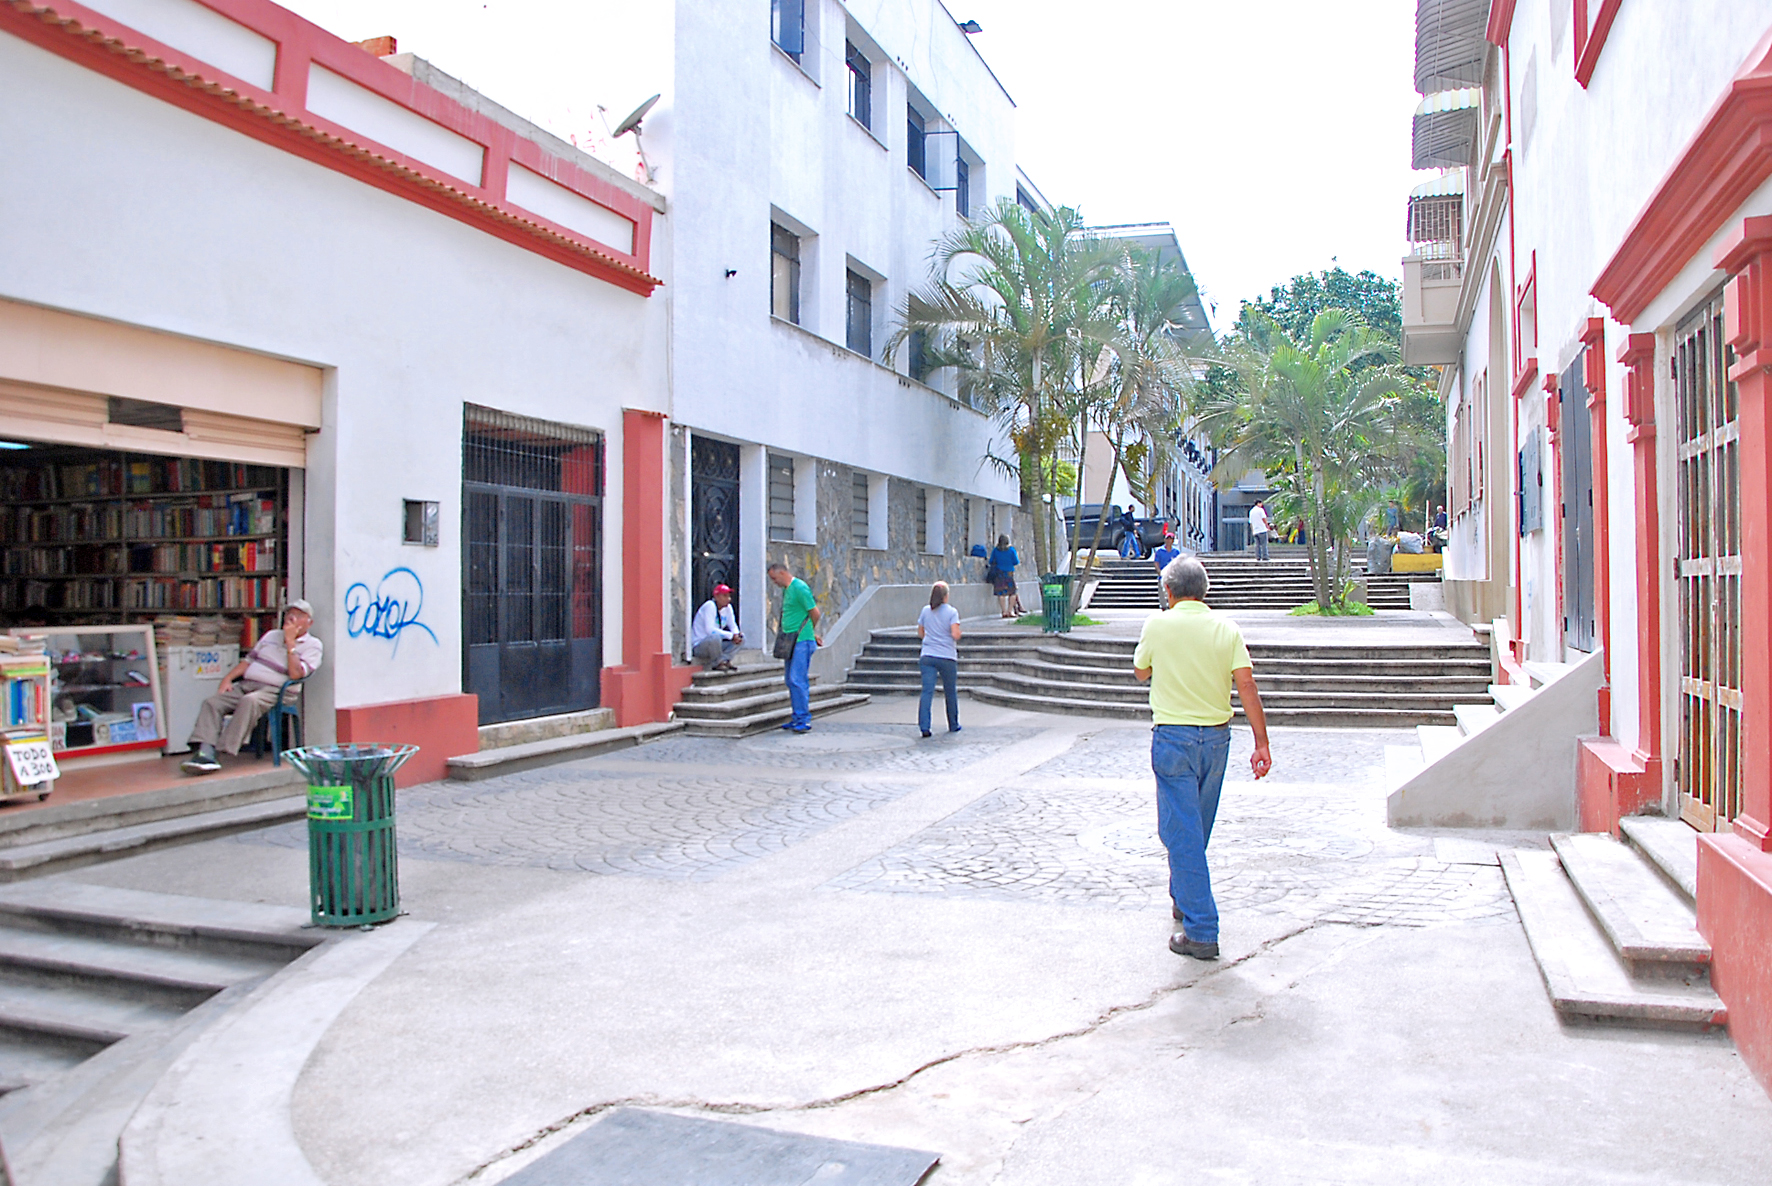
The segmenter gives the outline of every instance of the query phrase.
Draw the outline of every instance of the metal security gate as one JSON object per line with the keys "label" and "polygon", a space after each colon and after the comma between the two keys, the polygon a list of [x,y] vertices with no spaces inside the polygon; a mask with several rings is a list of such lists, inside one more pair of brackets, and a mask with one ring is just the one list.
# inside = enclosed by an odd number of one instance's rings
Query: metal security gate
{"label": "metal security gate", "polygon": [[1562,538],[1564,569],[1564,645],[1586,653],[1595,650],[1595,533],[1593,498],[1591,419],[1582,373],[1583,359],[1580,354],[1559,379],[1559,441],[1562,460]]}
{"label": "metal security gate", "polygon": [[723,583],[737,591],[741,588],[738,578],[739,529],[739,446],[699,435],[691,440],[691,487],[692,607],[698,607],[710,597],[714,586]]}
{"label": "metal security gate", "polygon": [[479,698],[479,721],[485,724],[597,707],[601,668],[601,588],[603,452],[601,434],[469,405],[464,423],[464,686]]}
{"label": "metal security gate", "polygon": [[1680,793],[1682,818],[1702,831],[1725,829],[1741,810],[1741,546],[1736,385],[1727,376],[1734,359],[1725,339],[1723,301],[1719,294],[1678,328],[1672,365],[1677,404],[1676,447],[1679,499],[1680,735],[1675,777]]}

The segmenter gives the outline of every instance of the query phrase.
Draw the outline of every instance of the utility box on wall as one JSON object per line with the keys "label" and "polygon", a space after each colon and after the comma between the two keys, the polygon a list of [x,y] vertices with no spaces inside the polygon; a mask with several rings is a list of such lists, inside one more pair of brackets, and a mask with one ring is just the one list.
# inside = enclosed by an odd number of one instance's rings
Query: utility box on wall
{"label": "utility box on wall", "polygon": [[1518,455],[1519,477],[1518,486],[1520,535],[1523,536],[1543,528],[1543,473],[1541,459],[1541,429],[1534,428],[1527,432]]}

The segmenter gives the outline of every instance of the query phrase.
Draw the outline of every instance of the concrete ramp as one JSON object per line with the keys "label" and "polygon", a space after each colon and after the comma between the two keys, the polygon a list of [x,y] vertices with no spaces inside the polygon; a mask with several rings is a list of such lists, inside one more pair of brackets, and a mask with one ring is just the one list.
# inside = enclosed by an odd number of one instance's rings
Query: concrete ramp
{"label": "concrete ramp", "polygon": [[1401,755],[1386,755],[1400,785],[1387,799],[1387,820],[1392,827],[1463,827],[1552,831],[1572,831],[1577,820],[1576,739],[1598,732],[1597,695],[1603,673],[1602,655],[1596,652],[1567,667],[1534,666],[1534,678],[1545,680],[1526,697],[1486,707],[1489,716],[1477,723],[1477,713],[1460,713],[1460,724],[1422,736],[1423,756],[1410,764]]}

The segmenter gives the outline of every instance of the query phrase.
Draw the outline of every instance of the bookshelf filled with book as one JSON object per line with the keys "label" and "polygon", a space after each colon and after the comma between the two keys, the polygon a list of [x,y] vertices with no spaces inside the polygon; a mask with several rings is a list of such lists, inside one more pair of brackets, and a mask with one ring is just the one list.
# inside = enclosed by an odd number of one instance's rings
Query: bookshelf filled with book
{"label": "bookshelf filled with book", "polygon": [[42,444],[0,454],[0,624],[50,626],[139,622],[170,614],[220,615],[236,623],[245,646],[274,625],[287,583],[287,471],[278,467]]}
{"label": "bookshelf filled with book", "polygon": [[0,802],[31,798],[41,800],[48,796],[59,773],[50,744],[53,695],[52,667],[45,642],[0,635]]}

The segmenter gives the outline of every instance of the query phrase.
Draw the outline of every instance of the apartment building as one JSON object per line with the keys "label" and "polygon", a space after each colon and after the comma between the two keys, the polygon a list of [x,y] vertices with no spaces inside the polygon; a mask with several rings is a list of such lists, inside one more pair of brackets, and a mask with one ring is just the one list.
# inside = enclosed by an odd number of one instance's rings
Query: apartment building
{"label": "apartment building", "polygon": [[1712,980],[1742,1055],[1768,1085],[1772,1074],[1772,736],[1772,552],[1766,545],[1772,424],[1766,415],[1772,330],[1772,157],[1758,148],[1772,128],[1772,2],[1753,0],[1419,0],[1413,152],[1416,168],[1442,170],[1408,197],[1404,348],[1406,362],[1439,365],[1448,418],[1451,537],[1446,563],[1448,603],[1463,619],[1496,631],[1504,680],[1524,681],[1524,663],[1601,660],[1594,734],[1567,739],[1576,800],[1570,812],[1584,831],[1616,831],[1625,816],[1654,812],[1697,829],[1696,924],[1711,947]]}

